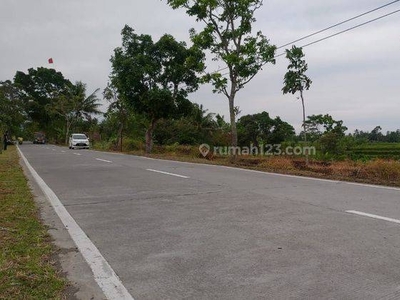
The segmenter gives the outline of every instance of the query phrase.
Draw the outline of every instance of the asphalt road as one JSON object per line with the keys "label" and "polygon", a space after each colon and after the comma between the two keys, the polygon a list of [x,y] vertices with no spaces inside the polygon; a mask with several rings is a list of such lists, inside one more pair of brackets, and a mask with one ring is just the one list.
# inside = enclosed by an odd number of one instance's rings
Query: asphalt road
{"label": "asphalt road", "polygon": [[[58,197],[71,215],[88,236],[121,279],[122,283],[135,299],[385,299],[400,299],[400,223],[400,190],[264,173],[224,167],[174,162],[86,150],[75,150],[49,145],[22,144],[20,149],[33,167]],[[347,211],[355,211],[374,215],[364,217]]]}

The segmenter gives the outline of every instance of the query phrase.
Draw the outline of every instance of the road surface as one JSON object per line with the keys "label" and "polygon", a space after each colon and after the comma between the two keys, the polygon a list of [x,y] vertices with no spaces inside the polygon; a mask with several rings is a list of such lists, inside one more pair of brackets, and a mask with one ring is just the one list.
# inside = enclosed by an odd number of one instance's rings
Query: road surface
{"label": "road surface", "polygon": [[272,174],[225,167],[167,161],[87,150],[76,150],[50,145],[22,144],[20,149],[33,168],[59,199],[68,212],[97,248],[133,299],[387,299],[400,299],[400,189],[389,188]]}

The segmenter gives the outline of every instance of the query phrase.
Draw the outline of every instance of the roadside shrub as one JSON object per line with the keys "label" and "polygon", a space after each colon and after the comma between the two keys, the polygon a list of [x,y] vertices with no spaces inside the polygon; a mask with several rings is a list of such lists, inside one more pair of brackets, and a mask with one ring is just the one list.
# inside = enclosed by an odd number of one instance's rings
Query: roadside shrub
{"label": "roadside shrub", "polygon": [[273,170],[294,170],[295,168],[292,162],[292,159],[280,156],[272,156],[274,157],[269,157],[263,160],[260,165],[262,167]]}
{"label": "roadside shrub", "polygon": [[137,151],[144,150],[145,146],[144,147],[144,142],[140,140],[128,138],[124,138],[122,144],[123,151]]}
{"label": "roadside shrub", "polygon": [[361,175],[372,179],[376,178],[383,179],[389,181],[396,181],[400,180],[400,161],[387,161],[379,159],[377,160],[371,161],[365,164],[365,166],[362,170]]}
{"label": "roadside shrub", "polygon": [[331,162],[323,161],[310,161],[310,162],[307,166],[306,164],[305,170],[310,171],[317,173],[328,175],[334,174],[333,173],[333,169],[331,168],[332,164]]}
{"label": "roadside shrub", "polygon": [[99,150],[103,150],[108,151],[112,149],[114,144],[113,143],[112,141],[97,141],[94,143],[92,143],[92,147],[95,149]]}
{"label": "roadside shrub", "polygon": [[179,145],[176,149],[176,153],[178,154],[187,156],[188,155],[193,157],[197,157],[200,152],[199,153],[199,148],[198,146],[184,145]]}
{"label": "roadside shrub", "polygon": [[318,143],[319,141],[320,148],[322,152],[322,153],[330,155],[338,155],[343,154],[345,150],[343,146],[340,142],[341,138],[341,136],[333,132],[328,132],[320,137]]}
{"label": "roadside shrub", "polygon": [[172,156],[183,156],[188,157],[186,156],[195,157],[202,157],[199,151],[199,146],[185,145],[180,145],[177,143],[173,143],[175,144],[163,146],[158,145],[154,145],[152,153],[157,154],[164,154]]}
{"label": "roadside shrub", "polygon": [[164,146],[166,152],[169,153],[176,153],[177,150],[179,146],[179,143],[176,142],[174,143],[173,144]]}
{"label": "roadside shrub", "polygon": [[331,168],[334,174],[337,175],[347,177],[359,177],[360,172],[362,169],[364,164],[359,162],[349,161],[351,160],[346,160],[344,161],[336,162],[331,165]]}
{"label": "roadside shrub", "polygon": [[152,154],[163,154],[167,153],[167,151],[165,147],[166,146],[154,145],[153,144]]}
{"label": "roadside shrub", "polygon": [[236,164],[246,166],[257,166],[262,162],[261,158],[250,156],[238,156],[235,162]]}

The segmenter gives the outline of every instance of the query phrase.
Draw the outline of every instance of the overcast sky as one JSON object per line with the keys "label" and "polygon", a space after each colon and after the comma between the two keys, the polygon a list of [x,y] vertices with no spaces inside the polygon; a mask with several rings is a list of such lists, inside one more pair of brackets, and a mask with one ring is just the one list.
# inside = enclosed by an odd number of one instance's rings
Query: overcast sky
{"label": "overcast sky", "polygon": [[[0,80],[12,79],[18,69],[25,72],[32,67],[53,67],[73,82],[80,80],[88,84],[88,93],[98,88],[104,90],[111,70],[110,58],[114,49],[121,44],[120,31],[126,23],[135,29],[138,34],[151,34],[155,41],[165,33],[171,34],[178,40],[189,41],[188,30],[192,27],[200,28],[193,18],[186,15],[184,10],[173,10],[166,4],[166,0],[121,0],[115,1],[93,0],[1,0],[0,11]],[[304,48],[309,68],[309,76],[313,81],[311,89],[305,93],[307,115],[329,113],[336,119],[341,119],[352,132],[356,128],[369,131],[379,124],[384,131],[400,129],[400,12],[388,17],[314,45]],[[323,0],[266,0],[256,15],[255,31],[261,30],[273,44],[279,46],[392,1],[389,0]],[[267,65],[237,96],[237,104],[242,112],[240,116],[267,111],[273,117],[278,116],[295,126],[299,131],[302,117],[300,101],[293,95],[282,95],[281,88],[287,65],[285,57],[279,57],[275,65]],[[228,119],[228,101],[221,95],[213,94],[210,86],[203,86],[199,91],[189,96],[192,101],[201,104],[211,112],[220,113]],[[393,11],[400,9],[400,1],[388,7],[297,44],[299,46]],[[225,65],[215,63],[208,68],[212,71]],[[50,66],[47,61],[51,56],[55,62]]]}

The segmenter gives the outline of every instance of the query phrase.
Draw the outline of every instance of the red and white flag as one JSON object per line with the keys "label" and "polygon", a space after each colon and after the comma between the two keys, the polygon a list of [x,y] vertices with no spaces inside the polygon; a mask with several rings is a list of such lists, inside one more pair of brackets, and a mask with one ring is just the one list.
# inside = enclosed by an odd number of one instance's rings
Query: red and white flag
{"label": "red and white flag", "polygon": [[49,58],[48,61],[49,64],[53,64],[53,59],[51,58]]}

